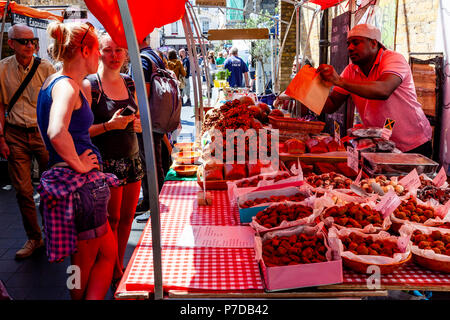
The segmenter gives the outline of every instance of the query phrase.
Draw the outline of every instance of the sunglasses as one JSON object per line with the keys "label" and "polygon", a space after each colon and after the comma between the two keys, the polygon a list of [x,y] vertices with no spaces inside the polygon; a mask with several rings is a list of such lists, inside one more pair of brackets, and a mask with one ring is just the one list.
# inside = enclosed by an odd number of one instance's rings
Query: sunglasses
{"label": "sunglasses", "polygon": [[91,29],[93,30],[96,28],[89,22],[84,23],[89,26],[88,27],[88,28],[83,37],[80,43],[80,45],[82,45],[85,38],[88,33]]}
{"label": "sunglasses", "polygon": [[13,38],[10,40],[14,40],[17,41],[19,44],[27,46],[29,42],[30,43],[35,46],[39,43],[39,38]]}

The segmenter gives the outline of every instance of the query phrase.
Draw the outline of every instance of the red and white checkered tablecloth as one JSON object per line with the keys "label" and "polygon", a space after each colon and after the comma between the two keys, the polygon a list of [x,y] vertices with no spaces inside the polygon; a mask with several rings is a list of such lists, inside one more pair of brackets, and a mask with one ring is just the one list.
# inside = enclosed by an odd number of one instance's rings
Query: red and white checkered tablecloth
{"label": "red and white checkered tablecloth", "polygon": [[[239,225],[239,213],[236,206],[232,207],[229,203],[227,193],[222,191],[212,191],[213,201],[213,206],[197,206],[197,193],[200,189],[196,181],[166,181],[160,195],[160,208],[163,286],[166,291],[175,289],[243,291],[254,290],[262,291],[263,287],[257,263],[254,258],[254,250],[247,248],[217,248],[181,247],[177,246],[177,242],[186,225]],[[151,224],[149,220],[127,268],[118,290],[135,291],[153,291],[154,284],[153,273],[153,258]]]}
{"label": "red and white checkered tablecloth", "polygon": [[[164,290],[184,289],[193,290],[223,290],[227,291],[252,290],[261,290],[263,289],[259,274],[258,265],[254,262],[254,249],[216,248],[191,248],[165,247],[162,251],[162,262],[163,284]],[[128,276],[125,282],[125,288],[130,291],[153,291],[153,283],[152,249],[148,247],[141,246],[137,256],[133,263]]]}
{"label": "red and white checkered tablecloth", "polygon": [[[160,195],[162,262],[164,291],[177,289],[191,291],[227,291],[231,292],[248,291],[263,292],[263,284],[258,265],[254,259],[254,250],[246,248],[193,248],[176,246],[178,239],[186,225],[239,225],[239,213],[236,205],[230,205],[226,191],[212,191],[213,201],[213,206],[197,206],[197,192],[201,190],[196,181],[167,181]],[[147,291],[152,292],[154,287],[151,224],[149,220],[124,274],[116,294],[132,291]],[[430,286],[450,286],[450,275],[424,269],[411,263],[391,274],[381,276],[381,285]],[[350,284],[365,285],[370,275],[360,274],[344,268],[344,279],[343,284]]]}
{"label": "red and white checkered tablecloth", "polygon": [[[413,263],[409,263],[409,264],[401,268],[390,274],[381,275],[380,281],[381,286],[417,286],[450,287],[450,274],[443,273],[425,269]],[[360,274],[344,268],[343,280],[343,284],[366,284],[372,274]]]}

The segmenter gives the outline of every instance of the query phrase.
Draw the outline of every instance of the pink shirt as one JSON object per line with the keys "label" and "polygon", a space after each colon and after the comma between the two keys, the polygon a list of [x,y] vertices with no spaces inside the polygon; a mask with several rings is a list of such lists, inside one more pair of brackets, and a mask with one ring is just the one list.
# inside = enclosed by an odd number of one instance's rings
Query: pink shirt
{"label": "pink shirt", "polygon": [[379,100],[367,99],[351,93],[337,86],[333,89],[339,93],[347,95],[351,94],[352,99],[357,108],[363,123],[366,127],[383,127],[386,119],[389,118],[396,121],[394,127],[391,138],[390,139],[396,143],[396,147],[403,152],[411,150],[431,140],[432,130],[429,122],[425,115],[419,102],[418,102],[414,84],[410,67],[402,55],[396,52],[388,50],[380,49],[374,64],[367,78],[357,65],[351,63],[344,70],[341,75],[344,79],[364,81],[376,81],[383,73],[391,73],[400,77],[402,82],[387,100]]}

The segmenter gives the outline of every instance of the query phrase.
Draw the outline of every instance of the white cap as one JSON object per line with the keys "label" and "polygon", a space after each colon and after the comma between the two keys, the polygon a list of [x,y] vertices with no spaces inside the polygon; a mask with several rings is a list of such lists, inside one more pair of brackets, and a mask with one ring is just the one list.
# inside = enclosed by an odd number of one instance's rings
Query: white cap
{"label": "white cap", "polygon": [[385,48],[383,44],[381,42],[381,32],[379,29],[372,25],[368,24],[361,24],[354,26],[348,33],[347,38],[353,37],[356,36],[364,37],[378,41],[383,48]]}

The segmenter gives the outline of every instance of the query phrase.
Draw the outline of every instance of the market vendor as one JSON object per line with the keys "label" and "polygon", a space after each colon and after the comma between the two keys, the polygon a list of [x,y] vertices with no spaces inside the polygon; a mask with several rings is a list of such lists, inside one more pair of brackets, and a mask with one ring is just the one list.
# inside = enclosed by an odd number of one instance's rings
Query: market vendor
{"label": "market vendor", "polygon": [[366,24],[360,24],[351,29],[348,34],[347,40],[349,56],[352,61],[339,76],[331,65],[321,64],[317,70],[323,80],[331,83],[334,87],[328,98],[324,107],[324,113],[332,113],[338,110],[350,94],[365,127],[383,127],[386,119],[396,120],[390,140],[394,141],[397,148],[403,152],[416,153],[431,157],[432,151],[432,145],[431,140],[432,132],[430,124],[418,102],[410,66],[402,55],[396,52],[387,50],[381,42],[381,31],[374,26]]}

